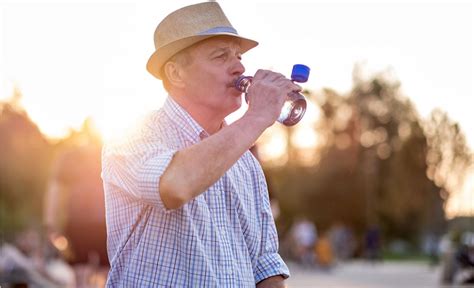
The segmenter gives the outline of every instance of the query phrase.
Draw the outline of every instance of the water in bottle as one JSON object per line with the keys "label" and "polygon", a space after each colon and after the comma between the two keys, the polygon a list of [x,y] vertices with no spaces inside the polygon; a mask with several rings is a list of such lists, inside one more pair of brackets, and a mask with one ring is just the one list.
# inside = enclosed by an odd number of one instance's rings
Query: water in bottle
{"label": "water in bottle", "polygon": [[[280,114],[277,121],[287,126],[292,126],[299,122],[302,118],[306,110],[307,105],[304,96],[300,93],[296,91],[291,91],[293,92],[288,93],[287,98],[285,101]],[[291,77],[292,81],[302,83],[307,81],[309,74],[309,67],[300,64],[296,64],[293,68],[292,75]],[[248,88],[251,86],[253,77],[249,76],[241,76],[236,80],[235,87],[241,92],[245,93],[245,98],[248,103],[247,94]]]}

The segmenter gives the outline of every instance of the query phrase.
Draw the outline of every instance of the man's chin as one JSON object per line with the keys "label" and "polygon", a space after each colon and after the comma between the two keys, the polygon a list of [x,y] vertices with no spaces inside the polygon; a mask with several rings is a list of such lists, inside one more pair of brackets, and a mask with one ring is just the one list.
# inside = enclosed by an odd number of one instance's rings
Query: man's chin
{"label": "man's chin", "polygon": [[233,87],[229,87],[229,88],[231,91],[232,96],[236,97],[240,97],[244,94],[242,92],[238,90]]}
{"label": "man's chin", "polygon": [[226,117],[240,109],[242,105],[242,101],[241,100],[237,100],[239,101],[234,102],[232,106],[229,106],[225,114],[226,114]]}

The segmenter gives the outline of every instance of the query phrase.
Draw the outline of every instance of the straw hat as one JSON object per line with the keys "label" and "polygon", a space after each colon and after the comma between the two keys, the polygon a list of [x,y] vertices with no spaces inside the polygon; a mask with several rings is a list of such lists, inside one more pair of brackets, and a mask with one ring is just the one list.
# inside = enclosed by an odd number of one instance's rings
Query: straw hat
{"label": "straw hat", "polygon": [[258,42],[239,36],[225,15],[218,3],[214,2],[206,2],[187,6],[173,12],[163,19],[156,29],[154,35],[154,42],[156,51],[150,57],[147,64],[147,70],[153,75],[159,79],[161,79],[160,71],[162,66],[175,54],[184,49],[198,42],[214,36],[225,35],[235,37],[241,39],[241,48],[243,53],[258,45]]}

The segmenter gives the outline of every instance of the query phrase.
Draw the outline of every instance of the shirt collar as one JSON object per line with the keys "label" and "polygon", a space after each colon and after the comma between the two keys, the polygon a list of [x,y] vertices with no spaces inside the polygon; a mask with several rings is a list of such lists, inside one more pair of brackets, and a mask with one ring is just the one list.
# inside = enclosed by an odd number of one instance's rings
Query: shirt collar
{"label": "shirt collar", "polygon": [[192,117],[189,113],[174,100],[173,100],[171,96],[168,96],[164,104],[163,108],[165,112],[175,124],[179,127],[195,142],[202,140],[208,137],[209,135]]}

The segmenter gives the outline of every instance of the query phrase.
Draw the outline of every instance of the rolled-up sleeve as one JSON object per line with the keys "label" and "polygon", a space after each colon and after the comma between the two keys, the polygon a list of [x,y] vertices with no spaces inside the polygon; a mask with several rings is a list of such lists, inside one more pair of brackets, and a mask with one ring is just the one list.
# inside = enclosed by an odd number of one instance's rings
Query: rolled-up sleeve
{"label": "rolled-up sleeve", "polygon": [[288,268],[281,257],[278,253],[268,253],[261,256],[258,261],[257,266],[255,278],[255,284],[265,279],[273,276],[280,275],[285,278],[287,278],[290,276]]}
{"label": "rolled-up sleeve", "polygon": [[159,182],[161,177],[171,161],[176,151],[168,151],[147,160],[142,166],[139,172],[138,177],[138,185],[139,197],[144,201],[165,211],[169,211],[164,205],[161,199],[159,191]]}
{"label": "rolled-up sleeve", "polygon": [[119,188],[129,195],[142,201],[149,205],[156,207],[165,211],[170,211],[164,205],[161,199],[159,191],[159,182],[161,177],[177,151],[163,146],[158,143],[151,143],[153,144],[141,145],[111,146],[104,146],[103,150],[102,161],[103,166],[102,177],[105,185],[113,185]]}
{"label": "rolled-up sleeve", "polygon": [[267,278],[278,275],[288,278],[290,275],[289,269],[281,257],[278,253],[278,237],[273,216],[272,214],[268,196],[268,191],[265,183],[261,183],[262,188],[261,193],[262,202],[261,213],[262,242],[261,251],[257,261],[254,273],[255,279],[255,284]]}

